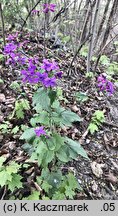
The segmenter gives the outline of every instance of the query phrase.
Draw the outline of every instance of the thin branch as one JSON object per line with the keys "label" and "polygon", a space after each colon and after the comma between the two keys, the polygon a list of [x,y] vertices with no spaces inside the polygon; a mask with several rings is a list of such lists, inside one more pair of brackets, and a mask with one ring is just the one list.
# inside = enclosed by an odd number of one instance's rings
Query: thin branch
{"label": "thin branch", "polygon": [[41,1],[42,0],[39,0],[35,5],[29,12],[21,28],[21,32],[22,31],[27,22],[28,19],[32,12]]}
{"label": "thin branch", "polygon": [[70,71],[71,68],[77,56],[84,44],[88,41],[91,36],[91,35],[90,33],[80,45],[78,48],[78,49],[73,58],[71,62],[70,66],[68,70],[67,75],[69,75]]}
{"label": "thin branch", "polygon": [[104,46],[101,50],[99,54],[96,62],[95,69],[93,70],[96,70],[98,64],[101,57],[101,56],[106,48],[118,35],[117,33],[108,43],[104,45]]}

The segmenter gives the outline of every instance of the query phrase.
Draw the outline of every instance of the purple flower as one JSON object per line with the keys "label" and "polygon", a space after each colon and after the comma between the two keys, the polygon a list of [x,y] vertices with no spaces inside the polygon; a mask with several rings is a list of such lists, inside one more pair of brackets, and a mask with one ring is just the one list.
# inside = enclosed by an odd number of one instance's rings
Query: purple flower
{"label": "purple flower", "polygon": [[106,91],[110,94],[108,95],[112,95],[114,92],[114,86],[112,82],[111,81],[107,81]]}
{"label": "purple flower", "polygon": [[114,86],[112,82],[108,80],[107,80],[106,76],[102,75],[100,75],[97,80],[98,84],[97,85],[100,91],[105,91],[109,94],[107,95],[112,95],[114,92]]}
{"label": "purple flower", "polygon": [[48,13],[49,11],[54,12],[55,10],[56,4],[43,4],[43,11],[44,13]]}
{"label": "purple flower", "polygon": [[16,40],[16,39],[18,36],[18,32],[15,33],[17,34],[12,34],[8,35],[7,40],[10,41]]}
{"label": "purple flower", "polygon": [[10,42],[12,43],[7,44],[4,48],[4,53],[5,55],[9,55],[13,52],[16,51],[17,47],[14,43]]}
{"label": "purple flower", "polygon": [[48,74],[46,73],[42,73],[38,72],[40,73],[37,72],[37,75],[39,79],[39,81],[43,83],[44,81],[48,76]]}
{"label": "purple flower", "polygon": [[56,85],[56,78],[54,77],[50,78],[46,78],[43,83],[45,87],[55,87]]}
{"label": "purple flower", "polygon": [[42,135],[46,135],[46,133],[43,126],[40,127],[35,129],[35,131],[34,129],[36,136],[40,137]]}
{"label": "purple flower", "polygon": [[22,70],[21,73],[23,77],[23,82],[27,82],[33,84],[35,84],[39,82],[39,79],[36,73],[32,70]]}
{"label": "purple flower", "polygon": [[62,76],[63,72],[61,71],[60,71],[56,73],[55,76],[60,79],[61,77],[62,79]]}
{"label": "purple flower", "polygon": [[52,70],[52,63],[51,63],[46,59],[43,60],[43,66],[42,64],[41,69],[45,69],[44,70],[49,72],[50,71]]}
{"label": "purple flower", "polygon": [[59,67],[55,61],[51,62],[50,62],[46,59],[43,60],[43,66],[42,64],[41,69],[45,69],[44,70],[49,72],[53,70],[58,70],[59,68]]}

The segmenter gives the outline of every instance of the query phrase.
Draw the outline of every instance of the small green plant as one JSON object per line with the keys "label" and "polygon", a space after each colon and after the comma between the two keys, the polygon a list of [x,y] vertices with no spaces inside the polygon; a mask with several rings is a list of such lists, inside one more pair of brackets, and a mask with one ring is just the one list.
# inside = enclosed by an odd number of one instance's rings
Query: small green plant
{"label": "small green plant", "polygon": [[3,79],[0,79],[0,84],[4,84],[4,83]]}
{"label": "small green plant", "polygon": [[89,99],[86,93],[82,92],[78,92],[74,95],[76,96],[76,100],[80,102],[81,103],[85,102]]}
{"label": "small green plant", "polygon": [[[76,179],[76,187],[72,184],[70,186],[69,180],[73,177],[69,174],[64,176],[63,177],[61,171],[56,170],[60,170],[60,166],[67,162],[77,158],[78,154],[87,159],[89,159],[85,151],[79,143],[79,142],[73,140],[65,136],[62,136],[58,131],[57,133],[57,128],[62,128],[65,126],[71,127],[73,122],[81,121],[81,118],[76,114],[70,110],[66,110],[65,108],[61,107],[57,94],[56,90],[40,88],[34,93],[33,100],[33,105],[36,113],[32,119],[31,117],[30,123],[32,127],[26,129],[20,138],[22,140],[26,140],[26,142],[23,146],[24,150],[30,155],[30,160],[32,161],[37,160],[38,164],[43,170],[47,170],[50,166],[50,172],[48,169],[48,173],[49,181],[47,177],[43,178],[43,171],[40,177],[41,182],[38,182],[41,186],[44,191],[44,195],[50,199],[61,199],[63,198],[72,199],[75,194],[75,191],[78,187],[78,183]],[[36,135],[36,129],[39,124],[44,125],[37,130],[41,130],[44,135]],[[51,180],[54,176],[58,176],[57,180],[55,180],[57,186],[54,191],[54,186],[51,182],[55,183]],[[57,183],[60,178],[60,182],[58,185]],[[45,132],[43,129],[45,126]],[[75,177],[72,178],[77,179]],[[32,196],[34,196],[34,192]]]}
{"label": "small green plant", "polygon": [[10,130],[10,125],[9,121],[5,121],[1,124],[0,125],[0,129],[1,133],[3,133],[4,134],[9,132]]}
{"label": "small green plant", "polygon": [[16,91],[21,91],[21,87],[19,83],[17,81],[13,81],[10,86],[10,88]]}
{"label": "small green plant", "polygon": [[98,111],[94,111],[96,112],[94,113],[90,123],[88,127],[88,131],[89,130],[91,134],[93,134],[97,131],[99,130],[99,126],[101,126],[101,125],[105,120],[104,112],[99,110],[96,110]]}
{"label": "small green plant", "polygon": [[16,101],[15,104],[15,108],[12,114],[11,118],[15,117],[14,116],[15,114],[18,119],[24,119],[25,111],[30,109],[30,106],[28,100],[24,99],[20,99]]}
{"label": "small green plant", "polygon": [[87,77],[85,78],[93,78],[94,77],[94,73],[92,72],[87,72],[85,76]]}
{"label": "small green plant", "polygon": [[0,54],[0,62],[4,61],[4,55],[2,54]]}
{"label": "small green plant", "polygon": [[21,166],[17,164],[17,163],[13,161],[7,165],[5,164],[4,166],[4,161],[5,163],[6,158],[2,157],[0,157],[0,185],[1,187],[6,186],[7,186],[9,190],[13,192],[16,188],[21,188],[22,186],[22,184],[21,179],[22,179],[21,175],[18,174],[18,172]]}
{"label": "small green plant", "polygon": [[41,199],[48,200],[52,199],[55,200],[72,199],[73,199],[76,193],[76,191],[82,191],[82,189],[77,181],[76,177],[71,173],[67,174],[66,176],[61,174],[63,173],[59,170],[50,172],[48,168],[45,169],[43,169],[40,177],[37,177],[36,182],[37,183],[39,188],[40,188],[40,191],[32,191],[31,195],[27,197],[26,197],[22,199],[33,200],[37,200]]}
{"label": "small green plant", "polygon": [[110,60],[109,59],[106,55],[102,55],[100,58],[100,63],[104,65],[109,65]]}
{"label": "small green plant", "polygon": [[107,71],[107,73],[111,75],[118,74],[118,63],[114,61],[113,62],[109,64]]}

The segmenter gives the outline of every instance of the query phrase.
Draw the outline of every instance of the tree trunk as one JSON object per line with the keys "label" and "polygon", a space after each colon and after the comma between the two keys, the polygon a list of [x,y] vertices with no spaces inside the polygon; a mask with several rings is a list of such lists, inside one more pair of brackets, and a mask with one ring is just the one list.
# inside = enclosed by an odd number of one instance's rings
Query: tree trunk
{"label": "tree trunk", "polygon": [[87,60],[87,72],[90,72],[90,64],[93,53],[93,45],[95,37],[95,31],[97,22],[97,18],[100,2],[100,0],[96,0],[95,11],[92,24],[92,33],[91,31],[92,35],[90,40],[89,49]]}
{"label": "tree trunk", "polygon": [[110,14],[107,22],[106,30],[104,34],[104,36],[102,42],[100,46],[100,51],[102,48],[102,46],[103,48],[106,43],[109,36],[110,31],[112,26],[112,21],[115,13],[118,7],[118,0],[114,0]]}
{"label": "tree trunk", "polygon": [[101,34],[104,24],[106,20],[109,7],[111,0],[107,0],[107,1],[103,15],[102,19],[99,26],[98,31],[96,38],[95,45],[96,46],[98,40]]}
{"label": "tree trunk", "polygon": [[4,47],[6,43],[5,38],[5,33],[4,20],[2,8],[2,4],[0,2],[0,14],[2,26],[2,31],[3,39]]}

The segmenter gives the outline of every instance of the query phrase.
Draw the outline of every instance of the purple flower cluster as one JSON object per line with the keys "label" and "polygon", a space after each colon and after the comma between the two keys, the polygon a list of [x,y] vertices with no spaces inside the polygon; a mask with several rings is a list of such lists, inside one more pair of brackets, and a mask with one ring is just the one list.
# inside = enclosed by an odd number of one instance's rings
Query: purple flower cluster
{"label": "purple flower cluster", "polygon": [[29,62],[29,66],[28,69],[24,70],[21,71],[23,78],[23,82],[27,82],[33,84],[40,83],[47,88],[50,87],[55,87],[56,85],[57,78],[61,78],[62,76],[62,71],[59,70],[59,67],[55,61],[51,62],[48,61],[50,60],[45,59],[44,58],[43,63],[41,66],[41,70],[39,71],[37,71],[37,67],[31,62]]}
{"label": "purple flower cluster", "polygon": [[27,60],[27,59],[20,51],[21,47],[24,46],[25,48],[26,43],[27,45],[28,40],[26,40],[20,43],[20,41],[19,43],[17,39],[18,37],[18,32],[16,32],[16,33],[8,35],[7,40],[8,40],[8,44],[7,42],[6,46],[4,46],[3,54],[6,56],[7,56],[7,60],[6,63],[7,65],[11,65],[13,67],[19,65],[21,66],[26,64]]}
{"label": "purple flower cluster", "polygon": [[[26,82],[31,84],[35,84],[39,83],[45,87],[47,88],[50,87],[55,87],[57,83],[57,79],[63,78],[62,77],[62,71],[60,71],[60,69],[58,65],[55,61],[52,61],[52,62],[47,59],[44,59],[42,65],[40,66],[39,62],[39,61],[38,57],[29,58],[25,56],[24,55],[20,50],[21,46],[19,45],[22,44],[17,42],[17,41],[14,42],[16,39],[17,34],[13,35],[10,35],[9,40],[11,40],[10,43],[6,44],[5,48],[4,46],[4,52],[3,50],[4,55],[8,57],[7,60],[6,64],[10,65],[13,67],[19,66],[24,69],[21,70],[22,78],[23,82]],[[38,69],[39,65],[41,69]]]}
{"label": "purple flower cluster", "polygon": [[8,41],[12,41],[16,40],[18,36],[18,32],[14,33],[16,34],[9,34],[7,38]]}
{"label": "purple flower cluster", "polygon": [[44,126],[40,126],[42,127],[39,127],[34,130],[36,135],[36,136],[40,137],[41,135],[45,135],[46,137],[46,133],[44,129]]}
{"label": "purple flower cluster", "polygon": [[106,76],[102,75],[100,75],[97,80],[98,84],[97,85],[100,91],[106,91],[107,92],[109,96],[113,94],[114,92],[114,87],[113,83],[106,78]]}
{"label": "purple flower cluster", "polygon": [[48,4],[43,4],[43,11],[44,13],[48,13],[49,11],[54,12],[55,10],[56,4],[50,4],[46,3]]}

